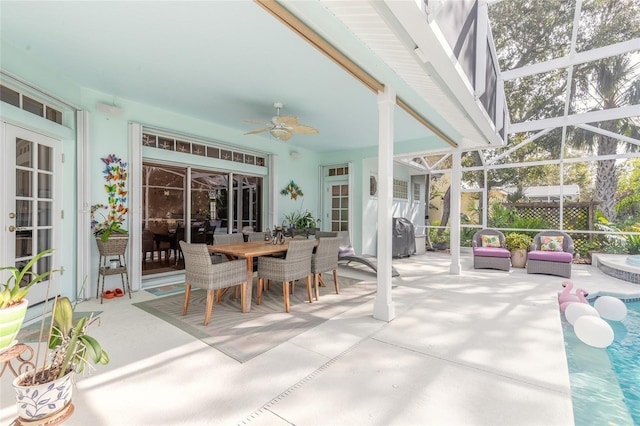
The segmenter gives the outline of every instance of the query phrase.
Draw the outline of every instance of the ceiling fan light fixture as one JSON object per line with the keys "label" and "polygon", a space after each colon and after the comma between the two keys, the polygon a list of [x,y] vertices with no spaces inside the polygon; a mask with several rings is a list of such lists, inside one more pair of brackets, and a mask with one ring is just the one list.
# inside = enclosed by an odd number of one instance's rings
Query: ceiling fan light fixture
{"label": "ceiling fan light fixture", "polygon": [[286,129],[278,128],[274,128],[270,130],[271,135],[276,138],[280,140],[281,140],[287,136],[288,135],[288,131]]}
{"label": "ceiling fan light fixture", "polygon": [[251,120],[246,120],[244,121],[262,124],[264,127],[247,132],[244,134],[255,134],[268,131],[272,137],[285,142],[291,138],[293,134],[317,134],[318,130],[308,125],[300,124],[296,116],[280,116],[280,110],[284,105],[278,101],[273,104],[277,115],[272,117],[270,122],[257,121]]}

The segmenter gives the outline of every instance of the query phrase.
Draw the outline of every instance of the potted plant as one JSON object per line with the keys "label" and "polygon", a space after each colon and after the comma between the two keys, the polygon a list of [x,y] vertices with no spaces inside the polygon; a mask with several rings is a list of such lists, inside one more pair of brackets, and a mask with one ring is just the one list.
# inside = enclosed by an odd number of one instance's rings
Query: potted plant
{"label": "potted plant", "polygon": [[[100,238],[103,243],[107,241],[113,233],[122,234],[128,233],[122,226],[129,208],[125,207],[127,193],[126,188],[126,182],[127,176],[126,165],[121,158],[115,156],[115,154],[111,154],[101,160],[106,164],[103,172],[106,183],[104,186],[108,196],[108,204],[96,204],[91,206],[91,227],[95,236]],[[103,220],[101,221],[96,220],[96,213],[103,209],[107,210],[106,216],[101,213]]]}
{"label": "potted plant", "polygon": [[285,222],[288,222],[293,233],[313,233],[317,227],[321,219],[314,218],[311,212],[307,211],[303,212],[299,211],[295,211],[285,216]]}
{"label": "potted plant", "polygon": [[[34,257],[20,269],[13,266],[0,267],[0,271],[4,270],[9,272],[10,275],[6,282],[1,286],[0,297],[0,352],[15,344],[15,339],[23,323],[28,305],[28,301],[25,297],[32,286],[42,281],[50,275],[52,271],[48,271],[40,274],[33,273],[32,268],[39,260],[53,251],[53,249],[48,249],[39,253]],[[27,284],[27,277],[31,279]]]}
{"label": "potted plant", "polygon": [[505,246],[511,253],[511,262],[513,267],[524,268],[526,263],[527,252],[532,242],[532,238],[526,234],[513,232],[505,235]]}
{"label": "potted plant", "polygon": [[72,389],[74,374],[82,372],[92,364],[108,364],[109,356],[96,339],[87,334],[87,329],[98,319],[91,314],[80,318],[74,321],[73,316],[75,307],[67,297],[60,297],[55,300],[52,313],[52,320],[48,341],[49,356],[45,358],[44,363],[48,363],[20,375],[12,382],[15,391],[19,418],[25,422],[36,421],[41,425],[51,421],[53,425],[56,420],[64,416],[70,415],[70,403],[72,396]]}

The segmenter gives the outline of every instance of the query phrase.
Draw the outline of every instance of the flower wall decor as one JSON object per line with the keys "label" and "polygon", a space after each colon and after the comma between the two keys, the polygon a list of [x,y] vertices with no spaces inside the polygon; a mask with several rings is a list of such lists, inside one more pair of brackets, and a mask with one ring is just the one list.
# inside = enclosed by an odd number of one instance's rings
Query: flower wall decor
{"label": "flower wall decor", "polygon": [[279,192],[283,195],[290,195],[291,199],[295,200],[299,197],[303,197],[304,195],[300,187],[292,180],[285,188]]}
{"label": "flower wall decor", "polygon": [[[106,241],[112,232],[127,233],[122,227],[128,209],[125,205],[127,200],[126,182],[127,176],[127,164],[114,154],[111,154],[101,159],[105,166],[103,170],[104,179],[108,182],[103,186],[108,194],[107,205],[99,203],[91,206],[91,227],[94,235],[101,236],[102,241]],[[94,218],[97,211],[105,208],[107,212],[106,218],[102,213],[103,221],[98,221]]]}

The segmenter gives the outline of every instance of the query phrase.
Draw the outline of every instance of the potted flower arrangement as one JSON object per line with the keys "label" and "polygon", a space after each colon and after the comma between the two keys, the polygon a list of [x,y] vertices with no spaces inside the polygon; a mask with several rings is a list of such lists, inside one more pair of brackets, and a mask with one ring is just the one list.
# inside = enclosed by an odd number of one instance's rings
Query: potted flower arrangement
{"label": "potted flower arrangement", "polygon": [[[127,196],[126,185],[127,174],[125,161],[113,154],[101,159],[105,165],[103,172],[106,183],[104,186],[108,196],[108,204],[96,204],[91,207],[91,227],[95,236],[100,238],[103,243],[107,242],[110,237],[113,233],[126,234],[127,232],[122,226],[129,208],[125,206]],[[96,220],[96,213],[103,209],[107,210],[106,216],[102,213],[103,221]]]}
{"label": "potted flower arrangement", "polygon": [[314,218],[311,212],[307,211],[303,212],[299,211],[295,211],[285,216],[285,223],[288,222],[292,234],[313,234],[319,225],[320,219]]}
{"label": "potted flower arrangement", "polygon": [[92,364],[108,364],[109,356],[96,339],[87,334],[87,329],[98,319],[91,314],[80,318],[74,321],[73,316],[75,307],[67,297],[60,297],[55,300],[52,313],[52,321],[48,339],[49,356],[44,356],[46,364],[19,375],[13,382],[13,386],[16,393],[18,416],[24,423],[36,421],[40,424],[56,424],[57,419],[64,418],[71,414],[72,406],[70,406],[74,374],[82,372]]}
{"label": "potted flower arrangement", "polygon": [[[32,271],[32,267],[42,258],[51,253],[54,249],[48,249],[39,253],[34,257],[20,269],[13,266],[0,267],[0,271],[4,270],[9,272],[10,276],[5,283],[1,285],[0,296],[0,352],[12,346],[25,318],[26,312],[28,305],[28,301],[25,297],[32,286],[44,280],[50,275],[52,271],[48,271],[38,274]],[[27,284],[22,287],[21,284]]]}
{"label": "potted flower arrangement", "polygon": [[532,238],[526,234],[513,232],[505,235],[505,246],[511,253],[511,262],[513,267],[525,268],[526,262],[527,252],[532,242]]}

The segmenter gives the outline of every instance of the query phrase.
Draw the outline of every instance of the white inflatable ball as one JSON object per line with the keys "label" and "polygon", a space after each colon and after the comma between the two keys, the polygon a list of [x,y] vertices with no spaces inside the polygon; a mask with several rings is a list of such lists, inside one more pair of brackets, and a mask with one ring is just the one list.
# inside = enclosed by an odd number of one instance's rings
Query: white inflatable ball
{"label": "white inflatable ball", "polygon": [[574,327],[574,331],[577,337],[584,343],[590,346],[598,348],[605,348],[613,342],[614,338],[614,334],[613,330],[609,324],[601,318],[590,316],[582,316],[576,320]]}
{"label": "white inflatable ball", "polygon": [[622,321],[626,317],[627,313],[627,307],[625,303],[619,299],[614,297],[608,296],[603,296],[597,298],[594,304],[595,309],[597,310],[602,318],[614,321]]}
{"label": "white inflatable ball", "polygon": [[591,316],[599,318],[600,316],[598,312],[595,308],[588,304],[577,302],[575,302],[568,305],[565,311],[565,316],[567,320],[570,324],[574,325],[577,319],[582,316]]}

